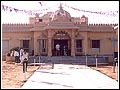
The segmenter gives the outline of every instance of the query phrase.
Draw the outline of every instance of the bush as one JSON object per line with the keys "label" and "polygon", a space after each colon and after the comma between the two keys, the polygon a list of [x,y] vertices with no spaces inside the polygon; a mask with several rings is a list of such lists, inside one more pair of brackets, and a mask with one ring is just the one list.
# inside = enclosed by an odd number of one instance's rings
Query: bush
{"label": "bush", "polygon": [[15,47],[11,49],[10,48],[10,52],[15,51],[13,50],[19,51],[21,49],[19,47]]}
{"label": "bush", "polygon": [[7,56],[10,56],[10,53],[7,53]]}

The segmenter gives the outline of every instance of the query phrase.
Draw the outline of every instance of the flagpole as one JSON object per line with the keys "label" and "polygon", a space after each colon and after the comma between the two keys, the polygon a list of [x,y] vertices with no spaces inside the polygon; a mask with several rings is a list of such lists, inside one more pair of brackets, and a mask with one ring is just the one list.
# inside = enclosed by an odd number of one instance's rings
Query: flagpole
{"label": "flagpole", "polygon": [[113,73],[115,73],[115,67],[114,54],[114,26],[112,26],[112,47],[113,59]]}

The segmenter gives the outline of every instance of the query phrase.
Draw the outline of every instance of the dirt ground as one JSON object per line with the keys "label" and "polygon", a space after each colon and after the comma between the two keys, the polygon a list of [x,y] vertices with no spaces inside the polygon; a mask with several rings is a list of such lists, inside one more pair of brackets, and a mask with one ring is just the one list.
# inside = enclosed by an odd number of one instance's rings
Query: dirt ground
{"label": "dirt ground", "polygon": [[[24,80],[23,74],[22,71],[23,68],[22,65],[18,64],[20,65],[16,65],[13,63],[7,63],[6,61],[2,61],[2,71],[1,69],[2,76],[2,80],[1,84],[2,88],[21,88],[24,83],[25,83]],[[90,66],[91,68],[99,71],[103,73],[116,80],[117,79],[116,76],[117,78],[116,73],[117,72],[113,73],[113,71],[112,66],[98,66],[98,68],[97,68],[94,66]],[[26,78],[29,79],[27,78],[31,78],[30,77],[35,71],[36,70],[39,68],[42,69],[46,69],[44,68],[41,67],[41,68],[38,66],[28,66],[28,70]]]}
{"label": "dirt ground", "polygon": [[[98,71],[104,74],[117,81],[118,79],[118,67],[115,67],[115,69],[113,69],[113,66],[109,65],[103,66],[104,65],[100,66],[99,65],[96,69],[96,66],[88,66],[91,67],[93,69]],[[114,71],[115,70],[115,73]]]}

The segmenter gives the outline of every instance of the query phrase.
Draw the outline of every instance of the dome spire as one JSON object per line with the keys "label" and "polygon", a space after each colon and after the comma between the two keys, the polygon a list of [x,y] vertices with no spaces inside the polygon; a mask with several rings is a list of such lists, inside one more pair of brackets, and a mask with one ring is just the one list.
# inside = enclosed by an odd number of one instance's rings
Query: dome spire
{"label": "dome spire", "polygon": [[55,12],[53,15],[52,21],[56,20],[63,21],[61,20],[65,21],[64,20],[68,21],[69,20],[70,22],[71,17],[69,13],[67,11],[63,10],[62,3],[60,3],[58,8],[60,9],[56,11]]}
{"label": "dome spire", "polygon": [[59,5],[60,10],[63,10],[62,3],[60,3],[60,7]]}

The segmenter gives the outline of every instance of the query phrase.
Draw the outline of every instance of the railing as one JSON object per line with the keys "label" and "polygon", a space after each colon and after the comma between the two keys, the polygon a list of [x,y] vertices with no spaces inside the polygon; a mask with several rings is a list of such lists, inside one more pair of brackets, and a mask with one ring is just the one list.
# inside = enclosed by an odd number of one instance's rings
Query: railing
{"label": "railing", "polygon": [[83,56],[76,56],[76,60],[81,62],[78,62],[84,65],[96,65],[97,68],[98,64],[100,65],[101,63],[101,65],[104,64],[108,64],[108,57],[106,57],[100,56],[96,57],[92,55],[92,56],[87,55]]}
{"label": "railing", "polygon": [[34,67],[37,63],[38,64],[40,65],[40,61],[41,57],[39,56],[29,56],[29,60],[28,61],[30,65],[34,65]]}
{"label": "railing", "polygon": [[95,55],[90,55],[92,56],[88,55],[83,55],[85,56],[77,56],[73,57],[69,56],[58,56],[60,57],[54,56],[50,57],[48,56],[36,56],[32,58],[31,59],[31,64],[35,64],[34,65],[42,63],[55,63],[60,64],[58,63],[67,64],[75,64],[90,65],[96,65],[96,67],[101,64],[101,65],[104,64],[104,65],[110,63],[108,61],[109,57],[105,56],[98,56],[96,59]]}

